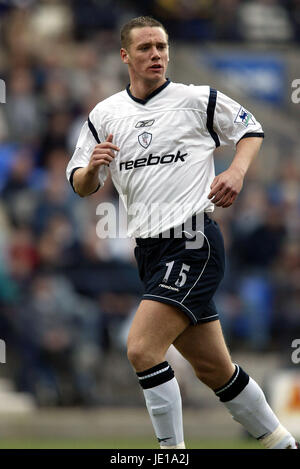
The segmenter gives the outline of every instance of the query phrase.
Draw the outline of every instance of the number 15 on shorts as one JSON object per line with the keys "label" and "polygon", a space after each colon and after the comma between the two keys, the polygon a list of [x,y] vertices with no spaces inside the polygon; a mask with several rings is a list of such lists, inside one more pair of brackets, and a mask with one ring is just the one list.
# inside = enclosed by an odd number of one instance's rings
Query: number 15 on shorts
{"label": "number 15 on shorts", "polygon": [[[186,283],[187,277],[187,272],[189,272],[190,268],[190,266],[186,264],[183,263],[180,271],[178,279],[176,280],[175,284],[177,287],[181,287]],[[171,261],[171,262],[166,263],[167,269],[166,273],[163,279],[163,283],[167,283],[173,267],[175,261]]]}

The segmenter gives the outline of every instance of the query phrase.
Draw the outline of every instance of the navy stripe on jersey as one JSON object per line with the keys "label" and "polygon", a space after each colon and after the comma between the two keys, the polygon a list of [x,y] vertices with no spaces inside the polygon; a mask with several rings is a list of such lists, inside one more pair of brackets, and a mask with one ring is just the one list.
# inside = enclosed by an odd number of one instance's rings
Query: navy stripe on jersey
{"label": "navy stripe on jersey", "polygon": [[155,96],[160,92],[167,86],[170,84],[170,80],[167,78],[165,83],[156,89],[151,93],[148,95],[146,99],[143,99],[137,98],[134,96],[132,94],[130,90],[130,83],[126,88],[126,90],[131,99],[143,105],[145,105],[149,100]]}
{"label": "navy stripe on jersey", "polygon": [[207,108],[207,128],[216,145],[216,147],[220,146],[220,141],[218,136],[214,129],[213,125],[214,119],[214,115],[216,103],[217,95],[217,90],[213,88],[210,88],[210,93]]}
{"label": "navy stripe on jersey", "polygon": [[75,167],[72,171],[70,175],[69,181],[71,185],[74,192],[76,192],[73,184],[73,177],[76,170],[80,168],[81,167]]}
{"label": "navy stripe on jersey", "polygon": [[101,143],[96,130],[89,117],[88,118],[88,124],[89,128],[93,135],[97,143],[99,144]]}
{"label": "navy stripe on jersey", "polygon": [[[70,175],[70,177],[69,181],[71,185],[74,192],[76,193],[73,183],[73,177],[76,170],[82,168],[80,167],[75,167],[72,171]],[[95,190],[95,191],[92,192],[88,195],[91,195],[98,191],[99,187],[100,189],[100,183]]]}
{"label": "navy stripe on jersey", "polygon": [[243,138],[254,137],[264,138],[264,132],[250,132],[245,134],[240,138],[240,140],[239,141],[243,139]]}

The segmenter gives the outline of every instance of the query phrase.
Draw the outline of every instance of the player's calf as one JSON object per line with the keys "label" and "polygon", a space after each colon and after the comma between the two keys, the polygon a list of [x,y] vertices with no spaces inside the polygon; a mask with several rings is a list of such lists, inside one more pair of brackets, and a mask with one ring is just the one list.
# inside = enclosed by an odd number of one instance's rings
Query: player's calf
{"label": "player's calf", "polygon": [[230,360],[225,360],[222,362],[216,362],[204,361],[200,359],[197,361],[193,360],[192,364],[195,373],[198,379],[209,387],[213,390],[229,380],[235,371],[235,367]]}

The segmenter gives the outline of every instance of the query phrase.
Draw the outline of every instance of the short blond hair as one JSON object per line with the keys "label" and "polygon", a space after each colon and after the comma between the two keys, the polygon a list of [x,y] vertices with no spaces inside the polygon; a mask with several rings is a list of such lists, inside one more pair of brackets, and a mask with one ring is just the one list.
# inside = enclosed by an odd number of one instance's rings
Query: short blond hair
{"label": "short blond hair", "polygon": [[159,27],[163,29],[166,34],[168,40],[168,34],[163,24],[158,21],[150,16],[141,16],[132,19],[123,26],[121,30],[121,47],[126,49],[130,46],[131,42],[130,34],[131,30],[135,28],[152,27]]}

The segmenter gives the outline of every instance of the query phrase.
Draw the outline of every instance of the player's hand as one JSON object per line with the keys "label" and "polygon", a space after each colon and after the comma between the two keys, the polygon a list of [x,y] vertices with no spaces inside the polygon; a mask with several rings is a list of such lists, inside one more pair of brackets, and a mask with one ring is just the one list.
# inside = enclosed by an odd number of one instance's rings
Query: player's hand
{"label": "player's hand", "polygon": [[242,188],[243,184],[243,177],[242,173],[235,168],[231,168],[221,173],[215,177],[210,187],[211,191],[208,196],[208,197],[216,206],[225,208],[231,206],[235,200]]}
{"label": "player's hand", "polygon": [[109,166],[110,162],[114,159],[116,155],[115,152],[117,152],[121,149],[112,143],[113,135],[109,134],[105,142],[96,145],[91,156],[89,164],[89,170],[92,172],[96,172],[100,166],[104,165]]}

